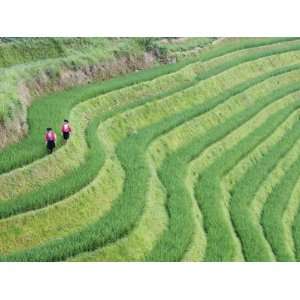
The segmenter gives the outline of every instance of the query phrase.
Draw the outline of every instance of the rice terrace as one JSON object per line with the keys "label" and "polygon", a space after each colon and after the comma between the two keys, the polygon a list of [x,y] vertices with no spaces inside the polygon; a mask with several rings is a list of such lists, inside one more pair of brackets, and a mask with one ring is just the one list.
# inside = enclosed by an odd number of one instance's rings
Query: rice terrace
{"label": "rice terrace", "polygon": [[2,38],[0,40],[0,261],[211,261],[300,261],[300,38],[32,38]]}

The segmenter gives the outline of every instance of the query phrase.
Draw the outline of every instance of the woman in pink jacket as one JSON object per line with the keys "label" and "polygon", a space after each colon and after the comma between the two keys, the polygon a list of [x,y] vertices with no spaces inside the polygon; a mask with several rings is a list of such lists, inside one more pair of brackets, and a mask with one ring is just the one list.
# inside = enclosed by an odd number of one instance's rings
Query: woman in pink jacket
{"label": "woman in pink jacket", "polygon": [[51,129],[53,128],[47,128],[45,135],[45,140],[47,149],[49,154],[51,154],[56,145],[56,141],[57,137],[55,132]]}
{"label": "woman in pink jacket", "polygon": [[69,124],[69,121],[65,119],[63,124],[61,130],[63,137],[64,143],[66,143],[70,136],[70,134],[72,130]]}

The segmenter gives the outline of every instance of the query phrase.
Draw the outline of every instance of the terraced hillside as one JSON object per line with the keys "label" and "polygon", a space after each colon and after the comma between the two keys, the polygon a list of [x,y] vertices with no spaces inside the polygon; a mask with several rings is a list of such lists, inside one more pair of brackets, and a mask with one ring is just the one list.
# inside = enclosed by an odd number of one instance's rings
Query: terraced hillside
{"label": "terraced hillside", "polygon": [[[200,50],[196,49],[190,59],[133,73],[100,83],[94,83],[45,96],[34,102],[28,109],[29,134],[20,141],[0,151],[0,261],[296,261],[300,260],[300,81],[300,40],[293,38],[233,38],[218,40]],[[45,127],[52,125],[57,132],[64,117],[69,118],[73,128],[72,138],[64,146],[59,139],[57,150],[51,155],[47,155],[41,140]],[[176,49],[173,45],[172,51],[191,51],[191,46]]]}

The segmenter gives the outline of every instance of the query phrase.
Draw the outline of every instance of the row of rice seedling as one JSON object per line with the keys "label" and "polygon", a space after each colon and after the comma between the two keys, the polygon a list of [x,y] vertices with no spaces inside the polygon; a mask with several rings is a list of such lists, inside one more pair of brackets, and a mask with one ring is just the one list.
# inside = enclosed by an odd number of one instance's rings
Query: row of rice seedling
{"label": "row of rice seedling", "polygon": [[293,188],[296,184],[300,174],[300,169],[299,148],[300,143],[298,142],[282,162],[282,166],[288,165],[289,167],[283,172],[284,176],[282,176],[281,180],[272,190],[266,201],[262,212],[261,221],[266,237],[272,248],[277,260],[282,261],[295,261],[295,256],[293,250],[287,242],[287,232],[285,229],[285,225],[282,217],[290,199],[293,191]]}
{"label": "row of rice seedling", "polygon": [[300,261],[299,240],[299,202],[300,196],[299,198],[300,192],[300,180],[298,177],[298,180],[294,188],[289,202],[283,215],[283,221],[286,226],[285,226],[287,241],[286,241],[290,246],[290,250],[291,248],[294,253],[295,257],[297,261]]}
{"label": "row of rice seedling", "polygon": [[298,207],[296,216],[295,217],[294,222],[292,228],[293,237],[294,241],[295,250],[296,260],[299,261],[300,261],[300,235],[299,228],[300,220],[299,207]]}
{"label": "row of rice seedling", "polygon": [[[171,254],[178,255],[178,251],[183,249],[178,247],[178,232],[181,232],[177,227],[182,225],[182,218],[188,213],[184,210],[184,206],[189,200],[187,194],[184,190],[185,188],[182,182],[180,174],[185,172],[185,166],[187,162],[187,157],[193,156],[196,150],[200,152],[199,148],[203,150],[207,145],[208,141],[223,133],[228,128],[223,125],[220,129],[219,126],[207,132],[205,136],[200,138],[200,139],[187,147],[179,150],[177,154],[167,158],[163,165],[162,169],[163,171],[162,182],[167,185],[168,194],[169,194],[168,200],[169,206],[174,205],[174,211],[173,228],[170,226],[169,230],[166,234],[166,238],[159,241],[157,248],[149,259],[152,260],[166,260],[166,255],[168,255],[168,260],[171,256]],[[233,117],[227,122],[232,125],[234,121],[241,119],[241,116],[245,116],[251,112],[259,110],[259,106],[258,106],[241,113]],[[222,220],[224,215],[223,213],[217,218],[208,218],[211,220]],[[224,245],[217,249],[222,249],[222,254],[227,255],[225,251]],[[182,238],[184,241],[188,235],[188,228]],[[176,176],[169,177],[167,174],[174,174],[176,168]],[[180,222],[176,219],[176,215],[179,211],[179,218]],[[168,167],[168,171],[164,171],[164,167]],[[174,260],[178,260],[179,257],[174,256]],[[177,236],[176,243],[174,243],[175,236]],[[226,242],[231,241],[227,237]],[[169,192],[175,190],[176,192],[173,193]],[[182,228],[187,228],[187,226],[182,226]],[[186,218],[186,222],[188,222],[188,218]],[[221,235],[225,235],[223,231]],[[182,197],[177,197],[178,194]],[[212,131],[215,134],[211,134]],[[183,198],[186,201],[182,201]],[[222,225],[224,229],[224,224],[222,224]],[[187,209],[189,205],[185,208]],[[179,192],[181,188],[181,192]]]}
{"label": "row of rice seedling", "polygon": [[[51,191],[55,193],[57,196],[57,190],[53,188],[53,185],[59,186],[63,186],[58,184],[58,182],[54,183],[49,184],[49,185],[48,189],[49,193],[45,191],[43,186],[40,191],[44,190],[43,194],[47,195],[47,198],[46,203],[47,203],[51,202],[50,198],[54,199],[55,198],[51,195]],[[37,198],[33,195],[37,194],[35,189],[34,193],[32,192],[27,195],[23,196],[23,194],[20,198],[21,200],[17,199],[16,203],[27,202],[22,200],[25,198],[27,199],[31,198],[29,199]],[[20,207],[23,205],[17,205],[19,208],[11,210],[12,206],[15,201],[9,201],[11,202],[7,205],[5,202],[4,205],[6,207],[11,207],[8,210],[16,212],[16,211],[20,211],[24,208]],[[4,211],[3,216],[8,215],[9,215],[9,212],[4,207]],[[80,168],[78,168],[74,173],[76,179],[76,171],[78,175],[79,172],[80,174]],[[38,206],[38,200],[37,203],[34,199],[34,201],[31,201],[31,203],[35,203],[37,208]],[[64,189],[64,190],[64,195],[68,194],[66,189]],[[41,193],[38,193],[39,195],[39,199],[43,200],[40,194]],[[73,181],[73,186],[76,186],[76,181]],[[69,180],[70,181],[71,176],[66,176]],[[70,187],[69,191],[72,191],[72,188]],[[98,164],[92,164],[95,166]],[[94,170],[96,170],[96,167],[94,167]],[[89,176],[90,179],[93,176]],[[28,207],[30,208],[30,204]],[[62,198],[62,197],[63,196],[59,197]],[[39,202],[44,202],[42,201],[41,201]]]}
{"label": "row of rice seedling", "polygon": [[300,191],[299,186],[300,182],[298,177],[298,179],[293,189],[291,196],[287,205],[282,215],[282,221],[283,223],[286,240],[287,246],[294,255],[294,259],[298,261],[299,261],[299,257],[297,252],[296,250],[293,232],[294,227],[293,229],[295,219],[299,211],[299,201],[300,197],[299,196]]}
{"label": "row of rice seedling", "polygon": [[283,215],[283,219],[287,225],[287,233],[288,241],[290,241],[296,260],[300,262],[300,236],[299,232],[300,220],[299,197],[299,173],[298,175],[299,170],[297,168],[299,164],[299,158],[293,167],[293,168],[288,176],[291,177],[292,175],[291,181],[295,183],[295,176],[298,176],[297,181],[294,188],[290,199],[290,203],[287,205],[285,213]]}

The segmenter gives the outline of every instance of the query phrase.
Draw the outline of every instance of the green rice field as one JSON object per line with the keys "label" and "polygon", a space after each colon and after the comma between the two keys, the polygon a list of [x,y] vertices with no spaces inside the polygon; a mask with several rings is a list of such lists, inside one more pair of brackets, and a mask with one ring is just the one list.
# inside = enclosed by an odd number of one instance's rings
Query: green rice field
{"label": "green rice field", "polygon": [[[151,67],[117,76],[107,80],[97,81],[38,96],[27,109],[26,121],[29,129],[25,136],[0,149],[0,261],[210,261],[300,261],[300,38],[196,38],[166,44],[163,40],[153,40],[154,46],[176,58],[172,63],[157,63]],[[52,126],[58,135],[57,147],[52,155],[47,154],[43,137],[46,127]],[[56,47],[47,56],[43,51],[37,53],[39,62],[67,54],[61,44],[52,41]],[[73,130],[70,140],[64,145],[59,131],[63,118],[68,118]],[[10,98],[3,97],[3,119],[13,119],[15,115],[9,115]],[[30,57],[16,56],[18,67],[33,63]],[[14,56],[1,65],[0,50],[0,70],[11,71]],[[65,40],[70,53],[75,57],[75,45]],[[101,43],[93,42],[93,47],[104,47],[110,40]],[[88,41],[82,40],[80,49],[91,47]],[[16,105],[16,98],[12,97],[12,103]]]}

